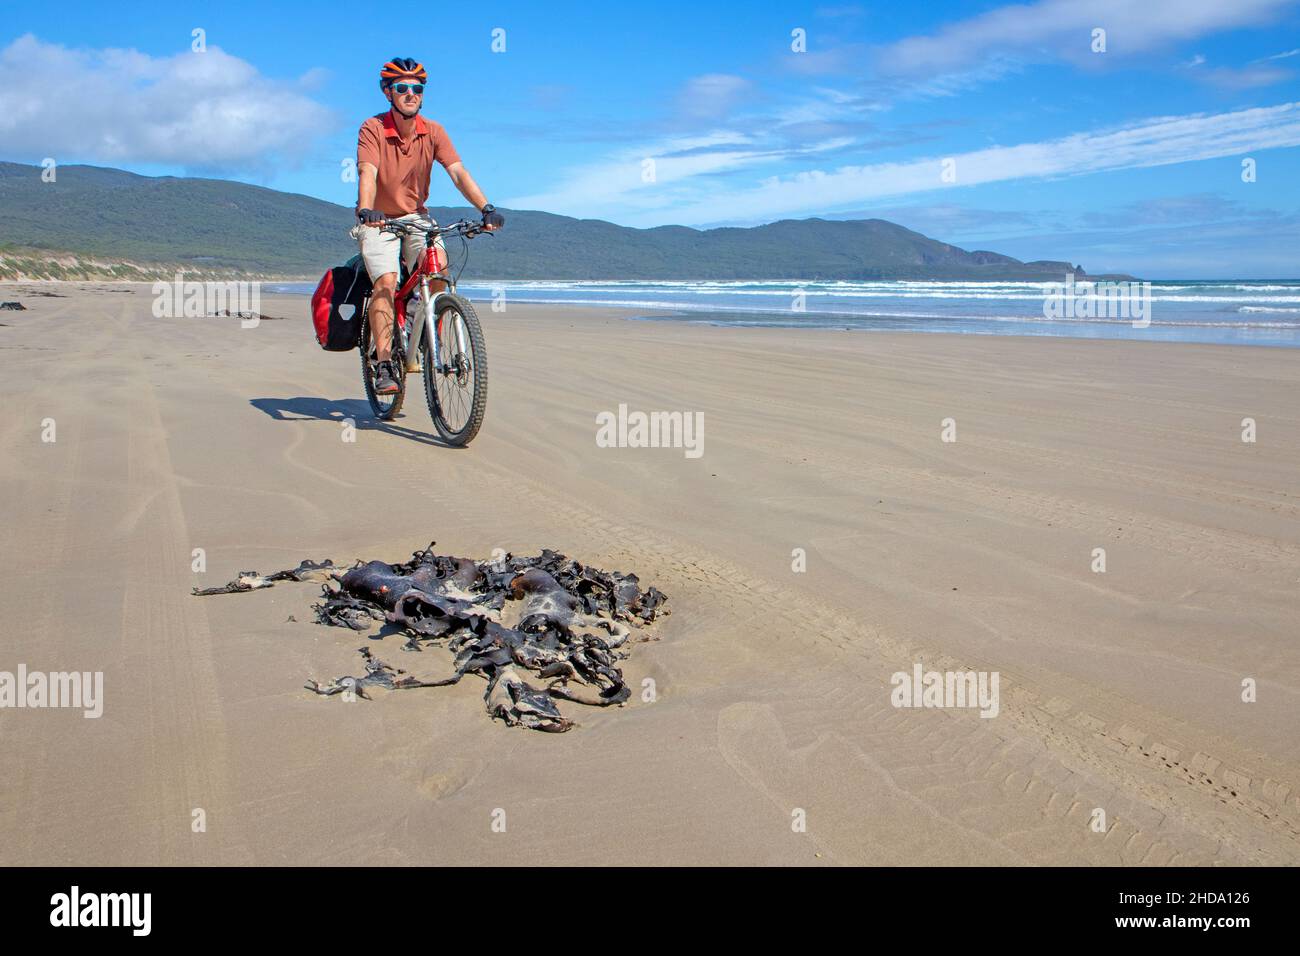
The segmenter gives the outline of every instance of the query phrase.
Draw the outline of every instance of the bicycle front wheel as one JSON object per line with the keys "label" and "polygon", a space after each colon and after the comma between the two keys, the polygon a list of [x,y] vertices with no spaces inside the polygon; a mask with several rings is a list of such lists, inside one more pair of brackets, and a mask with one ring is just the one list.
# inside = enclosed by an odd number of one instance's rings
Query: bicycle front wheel
{"label": "bicycle front wheel", "polygon": [[427,402],[432,420],[440,437],[450,445],[466,446],[478,433],[485,415],[488,380],[485,341],[479,320],[471,303],[459,295],[446,294],[438,297],[436,322],[439,362],[432,361],[432,339],[427,330],[424,337],[423,374]]}

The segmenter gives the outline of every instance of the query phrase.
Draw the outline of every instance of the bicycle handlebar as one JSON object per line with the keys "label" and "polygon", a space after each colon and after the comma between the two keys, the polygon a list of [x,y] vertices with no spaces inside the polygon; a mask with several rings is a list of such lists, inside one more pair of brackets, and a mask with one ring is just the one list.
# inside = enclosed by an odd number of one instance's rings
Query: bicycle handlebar
{"label": "bicycle handlebar", "polygon": [[420,222],[401,222],[385,219],[378,228],[382,231],[397,234],[419,232],[429,235],[443,236],[457,234],[469,238],[488,232],[481,221],[462,219],[444,226],[435,224],[424,225]]}

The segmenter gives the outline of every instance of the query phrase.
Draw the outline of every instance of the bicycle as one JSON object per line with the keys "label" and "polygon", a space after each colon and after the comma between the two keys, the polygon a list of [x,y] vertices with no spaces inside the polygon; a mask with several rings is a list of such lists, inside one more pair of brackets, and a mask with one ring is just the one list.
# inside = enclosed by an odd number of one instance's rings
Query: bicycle
{"label": "bicycle", "polygon": [[[456,278],[450,274],[449,259],[439,270],[433,238],[457,235],[467,244],[468,239],[487,231],[481,222],[463,219],[446,226],[414,222],[400,223],[388,221],[378,228],[399,236],[423,234],[427,242],[415,269],[400,283],[394,297],[395,329],[392,338],[392,365],[400,389],[393,395],[379,395],[374,388],[379,366],[369,324],[370,295],[363,302],[360,330],[360,347],[363,381],[368,401],[377,417],[385,421],[394,419],[405,401],[407,373],[421,372],[431,419],[440,437],[450,445],[464,447],[477,435],[485,415],[487,391],[486,349],[481,325],[471,302],[456,293]],[[430,285],[436,279],[446,284],[443,290],[431,296]],[[435,321],[428,322],[431,304]]]}

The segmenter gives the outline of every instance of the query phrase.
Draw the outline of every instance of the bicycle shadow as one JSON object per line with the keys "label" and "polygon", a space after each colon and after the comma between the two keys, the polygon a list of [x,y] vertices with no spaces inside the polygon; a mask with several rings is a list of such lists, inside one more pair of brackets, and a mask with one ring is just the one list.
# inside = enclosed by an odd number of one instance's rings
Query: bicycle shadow
{"label": "bicycle shadow", "polygon": [[375,431],[449,450],[461,450],[461,446],[451,445],[435,435],[376,418],[367,400],[359,399],[330,400],[317,397],[300,396],[293,398],[253,398],[248,403],[277,421],[305,421],[314,420],[342,425],[350,419],[358,431]]}

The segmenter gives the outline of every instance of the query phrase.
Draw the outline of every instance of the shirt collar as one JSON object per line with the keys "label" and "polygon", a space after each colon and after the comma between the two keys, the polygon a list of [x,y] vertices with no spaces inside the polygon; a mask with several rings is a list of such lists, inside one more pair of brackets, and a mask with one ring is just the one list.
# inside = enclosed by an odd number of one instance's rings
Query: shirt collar
{"label": "shirt collar", "polygon": [[[400,134],[397,130],[391,109],[383,114],[382,121],[385,137],[400,138]],[[417,114],[415,118],[415,136],[426,135],[430,132],[423,116]]]}

